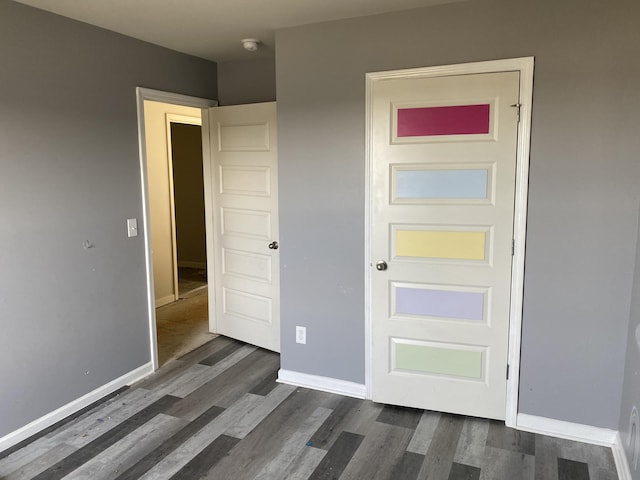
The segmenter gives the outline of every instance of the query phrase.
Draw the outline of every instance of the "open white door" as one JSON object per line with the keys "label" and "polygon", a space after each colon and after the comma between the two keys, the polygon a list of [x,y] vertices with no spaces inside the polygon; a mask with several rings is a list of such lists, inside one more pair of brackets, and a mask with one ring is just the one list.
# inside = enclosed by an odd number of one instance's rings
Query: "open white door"
{"label": "open white door", "polygon": [[372,316],[372,396],[374,401],[504,420],[512,277],[512,253],[520,81],[519,71],[507,72],[421,77],[416,74],[372,81],[370,110],[371,190]]}
{"label": "open white door", "polygon": [[215,332],[274,351],[280,352],[279,264],[278,237],[277,156],[276,102],[256,104],[216,107],[209,110],[210,143],[212,156],[214,256],[213,288],[209,294],[215,313]]}

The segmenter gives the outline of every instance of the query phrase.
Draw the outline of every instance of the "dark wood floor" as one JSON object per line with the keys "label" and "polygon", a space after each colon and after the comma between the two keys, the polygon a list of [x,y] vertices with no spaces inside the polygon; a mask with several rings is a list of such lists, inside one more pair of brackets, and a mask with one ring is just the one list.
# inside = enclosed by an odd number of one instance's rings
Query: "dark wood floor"
{"label": "dark wood floor", "polygon": [[0,455],[0,479],[202,479],[349,479],[510,480],[533,479],[566,480],[617,480],[611,449],[510,430],[498,422],[419,410],[392,407],[361,400],[275,383],[280,358],[275,354],[221,336],[178,360],[172,362],[141,383],[125,390]]}

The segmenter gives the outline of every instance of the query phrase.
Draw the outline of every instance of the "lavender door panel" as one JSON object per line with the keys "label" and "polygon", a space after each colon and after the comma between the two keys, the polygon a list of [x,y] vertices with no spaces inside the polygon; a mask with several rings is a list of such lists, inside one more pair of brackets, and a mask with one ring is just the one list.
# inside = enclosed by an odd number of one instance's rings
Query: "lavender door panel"
{"label": "lavender door panel", "polygon": [[402,314],[436,317],[454,318],[467,320],[480,321],[484,320],[484,294],[479,292],[458,291],[403,287],[396,287],[395,292],[395,313]]}

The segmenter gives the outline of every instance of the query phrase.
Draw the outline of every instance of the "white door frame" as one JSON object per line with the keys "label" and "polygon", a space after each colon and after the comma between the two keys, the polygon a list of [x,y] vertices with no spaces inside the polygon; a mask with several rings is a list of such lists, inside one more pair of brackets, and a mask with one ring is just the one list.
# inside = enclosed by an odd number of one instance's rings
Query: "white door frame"
{"label": "white door frame", "polygon": [[512,262],[511,299],[509,322],[509,350],[507,362],[509,367],[509,376],[506,389],[506,425],[512,427],[517,425],[523,292],[528,183],[534,56],[510,59],[400,70],[366,73],[366,155],[365,172],[366,176],[365,195],[365,353],[365,377],[367,398],[372,398],[372,314],[371,310],[372,292],[371,224],[372,220],[371,202],[372,162],[373,148],[371,143],[373,122],[372,113],[372,95],[374,82],[385,79],[419,77],[432,77],[513,71],[520,71],[520,117],[516,157],[515,201],[514,218],[514,253]]}
{"label": "white door frame", "polygon": [[[212,184],[211,179],[211,159],[209,147],[208,108],[219,105],[216,100],[207,99],[140,87],[136,87],[139,153],[141,178],[142,206],[142,227],[144,234],[145,263],[147,292],[147,309],[149,324],[150,353],[154,372],[158,368],[157,336],[155,308],[152,251],[151,246],[150,214],[147,161],[144,108],[144,101],[146,100],[198,108],[202,109],[203,166],[205,202],[205,225],[207,260],[207,271],[212,271],[213,253],[213,227],[212,210],[210,206]],[[212,325],[211,310],[211,305],[209,305],[209,316],[210,330]]]}

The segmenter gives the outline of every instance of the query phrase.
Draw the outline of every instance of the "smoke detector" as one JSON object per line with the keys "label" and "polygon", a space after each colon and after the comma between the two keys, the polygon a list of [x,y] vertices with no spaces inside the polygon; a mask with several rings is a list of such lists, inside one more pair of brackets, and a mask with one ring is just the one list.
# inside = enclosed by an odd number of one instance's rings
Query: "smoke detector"
{"label": "smoke detector", "polygon": [[252,52],[257,50],[258,48],[258,44],[261,42],[257,39],[253,38],[246,38],[241,40],[244,49]]}

